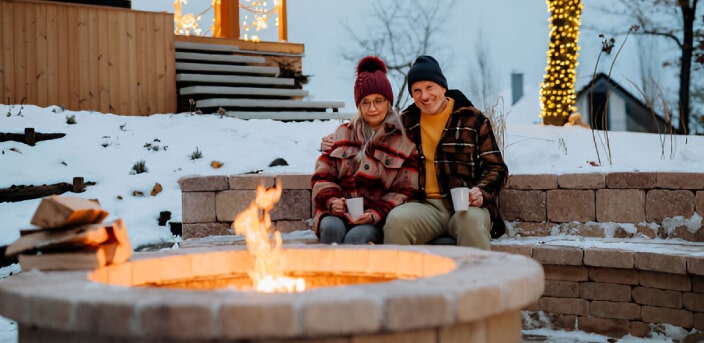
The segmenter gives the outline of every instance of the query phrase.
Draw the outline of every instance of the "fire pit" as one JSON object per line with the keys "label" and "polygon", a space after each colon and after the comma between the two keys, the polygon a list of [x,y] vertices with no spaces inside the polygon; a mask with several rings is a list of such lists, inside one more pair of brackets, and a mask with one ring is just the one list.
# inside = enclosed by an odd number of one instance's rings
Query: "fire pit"
{"label": "fire pit", "polygon": [[335,338],[329,342],[363,342],[381,338],[397,341],[448,342],[521,342],[521,309],[537,300],[543,292],[544,280],[542,267],[532,259],[519,255],[448,246],[336,246],[298,244],[285,246],[281,251],[284,258],[283,271],[286,275],[305,278],[309,289],[302,292],[269,294],[247,290],[252,286],[245,276],[253,260],[243,246],[215,246],[135,254],[130,262],[89,271],[24,272],[0,281],[0,314],[18,322],[20,341],[84,342],[103,341],[119,342],[190,341],[233,341],[238,342],[317,341]]}

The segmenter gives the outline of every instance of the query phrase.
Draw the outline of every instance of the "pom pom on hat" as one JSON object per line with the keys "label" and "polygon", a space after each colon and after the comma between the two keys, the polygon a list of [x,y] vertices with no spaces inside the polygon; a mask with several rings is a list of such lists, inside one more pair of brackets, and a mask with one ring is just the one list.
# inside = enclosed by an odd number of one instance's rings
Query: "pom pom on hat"
{"label": "pom pom on hat", "polygon": [[387,69],[385,63],[379,58],[375,56],[368,56],[361,59],[357,67],[357,74],[364,72],[369,72],[382,71],[383,73],[387,73]]}
{"label": "pom pom on hat", "polygon": [[357,76],[354,87],[355,103],[358,106],[362,98],[363,98],[371,94],[379,94],[385,97],[389,102],[393,103],[394,97],[390,82],[386,76],[387,68],[384,62],[379,58],[375,56],[368,56],[361,59],[357,67]]}

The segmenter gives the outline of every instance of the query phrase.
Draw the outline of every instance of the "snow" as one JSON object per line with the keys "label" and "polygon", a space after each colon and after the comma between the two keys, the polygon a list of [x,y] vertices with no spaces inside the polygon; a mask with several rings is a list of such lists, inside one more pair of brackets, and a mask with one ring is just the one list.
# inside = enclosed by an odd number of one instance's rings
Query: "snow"
{"label": "snow", "polygon": [[[122,116],[84,111],[77,112],[65,110],[58,106],[42,107],[0,104],[1,132],[22,133],[29,126],[42,133],[66,133],[64,138],[40,141],[34,146],[12,141],[0,142],[0,188],[23,185],[39,185],[63,182],[71,183],[73,177],[80,176],[96,184],[88,186],[84,193],[67,195],[98,199],[110,215],[106,220],[123,218],[133,247],[181,241],[179,237],[173,236],[167,226],[159,226],[157,220],[161,211],[171,211],[171,221],[181,221],[181,193],[177,182],[179,178],[197,175],[230,175],[259,171],[267,173],[312,173],[321,137],[332,132],[341,123],[336,120],[326,121],[282,122],[270,120],[242,120],[210,114],[198,115],[188,113],[160,114],[147,117]],[[639,133],[608,132],[610,150],[602,143],[606,134],[579,127],[558,127],[537,125],[539,118],[532,104],[519,104],[507,111],[504,156],[511,174],[578,173],[621,171],[658,171],[701,172],[704,168],[704,136],[675,136]],[[12,203],[0,203],[0,245],[8,245],[19,237],[19,230],[31,227],[30,220],[39,202],[35,199]],[[16,331],[14,324],[0,320],[0,340]],[[689,218],[671,218],[675,227],[678,220],[694,227],[702,221],[700,216]],[[18,265],[0,268],[0,279],[18,271]],[[148,172],[136,174],[132,166],[143,160]],[[289,165],[270,167],[270,162],[278,158],[284,159]],[[154,196],[149,195],[156,183],[162,184],[163,190]],[[571,241],[573,245],[596,244],[594,240]],[[597,140],[601,164],[593,166],[597,159],[594,136]],[[223,162],[222,168],[211,168],[211,161]],[[607,341],[588,336],[587,340],[596,342]],[[202,153],[202,158],[192,159],[197,151]],[[143,196],[132,195],[136,191],[142,192]],[[605,158],[610,151],[611,163]],[[76,124],[68,124],[70,117]]]}

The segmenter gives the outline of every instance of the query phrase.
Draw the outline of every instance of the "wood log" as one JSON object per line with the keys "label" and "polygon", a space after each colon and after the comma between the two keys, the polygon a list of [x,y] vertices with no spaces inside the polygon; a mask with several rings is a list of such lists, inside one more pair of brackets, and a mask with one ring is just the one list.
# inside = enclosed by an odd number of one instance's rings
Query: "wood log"
{"label": "wood log", "polygon": [[108,257],[114,249],[115,243],[108,243],[97,247],[67,252],[28,254],[20,254],[18,260],[23,271],[28,271],[33,269],[44,270],[81,270],[98,268],[107,265],[109,260]]}
{"label": "wood log", "polygon": [[46,229],[53,229],[76,225],[101,223],[109,213],[100,208],[98,201],[76,197],[66,196],[57,196],[53,195],[42,199],[30,222],[33,225]]}
{"label": "wood log", "polygon": [[[127,231],[123,219],[117,219],[110,224],[102,227],[106,229],[108,239],[96,246],[94,245],[77,246],[72,250],[61,250],[57,251],[44,249],[33,253],[19,253],[18,260],[23,271],[35,269],[42,270],[79,270],[99,268],[107,265],[125,263],[132,257],[132,250]],[[52,230],[42,230],[45,231],[54,231]]]}
{"label": "wood log", "polygon": [[91,224],[74,227],[66,230],[48,230],[40,229],[22,231],[20,237],[6,248],[5,255],[9,256],[32,250],[37,250],[45,252],[60,250],[65,250],[76,247],[97,246],[109,240],[110,236],[105,225],[101,224]]}
{"label": "wood log", "polygon": [[[0,133],[0,142],[10,141],[14,141],[26,144],[32,146],[34,146],[36,142],[47,140],[62,138],[67,134],[63,133],[46,133],[34,132],[34,128],[26,128],[24,133]],[[28,130],[31,130],[31,137],[28,136]],[[28,137],[32,138],[28,142]]]}
{"label": "wood log", "polygon": [[85,191],[85,187],[95,185],[95,182],[83,182],[82,191],[80,192],[75,191],[82,188],[75,177],[72,184],[64,182],[48,185],[35,186],[33,185],[14,185],[8,188],[4,188],[0,189],[0,202],[14,202],[40,198],[53,195],[60,195],[67,192],[81,193],[81,192]]}

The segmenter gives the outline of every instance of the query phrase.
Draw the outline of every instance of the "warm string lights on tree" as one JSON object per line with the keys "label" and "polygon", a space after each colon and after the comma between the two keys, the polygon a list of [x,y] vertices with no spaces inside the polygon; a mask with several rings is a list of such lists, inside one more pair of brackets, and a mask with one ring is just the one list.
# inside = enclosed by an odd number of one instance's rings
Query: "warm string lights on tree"
{"label": "warm string lights on tree", "polygon": [[540,115],[543,119],[543,124],[562,126],[566,123],[570,114],[575,111],[576,95],[574,88],[578,53],[579,48],[577,44],[581,19],[582,4],[581,0],[546,0],[551,15],[550,22],[550,36],[549,49],[547,55],[547,64],[545,77],[541,85],[541,111]]}

